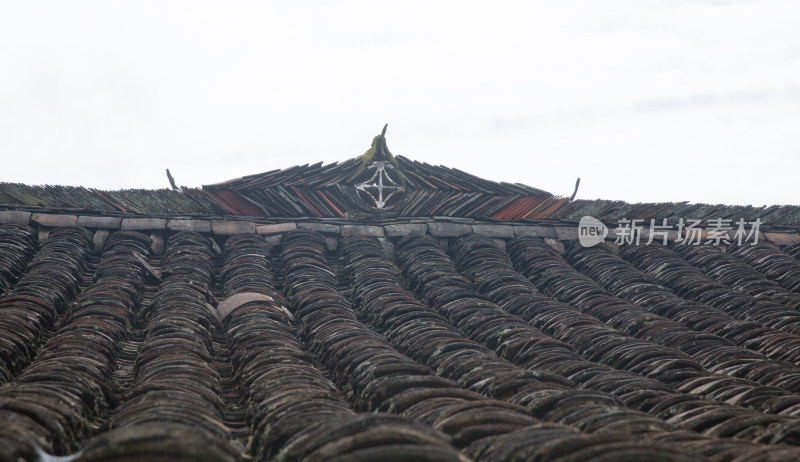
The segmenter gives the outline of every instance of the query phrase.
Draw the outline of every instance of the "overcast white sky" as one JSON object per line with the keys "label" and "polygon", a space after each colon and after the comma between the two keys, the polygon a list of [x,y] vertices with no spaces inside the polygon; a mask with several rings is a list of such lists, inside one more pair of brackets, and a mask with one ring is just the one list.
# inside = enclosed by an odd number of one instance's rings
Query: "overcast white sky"
{"label": "overcast white sky", "polygon": [[800,3],[795,1],[630,0],[578,0],[506,2],[426,1],[380,2],[352,1],[332,2],[22,1],[0,0],[0,181],[114,188],[168,186],[164,170],[169,166],[179,185],[198,186],[296,164],[344,160],[361,154],[387,121],[390,150],[413,159],[458,168],[490,179],[524,183],[562,195],[571,195],[576,176],[583,180],[577,198],[753,204],[800,203]]}

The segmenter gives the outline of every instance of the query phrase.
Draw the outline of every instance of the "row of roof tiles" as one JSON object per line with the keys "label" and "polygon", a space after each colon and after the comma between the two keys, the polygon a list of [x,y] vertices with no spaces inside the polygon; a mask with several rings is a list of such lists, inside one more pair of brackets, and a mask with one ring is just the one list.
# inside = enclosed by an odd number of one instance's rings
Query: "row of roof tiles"
{"label": "row of roof tiles", "polygon": [[[259,216],[265,215],[258,207],[224,189],[207,190],[194,188],[185,188],[180,191],[138,189],[107,191],[67,186],[31,186],[13,183],[0,183],[0,204],[7,208],[22,208],[94,211],[107,214],[126,213],[149,215],[188,215],[219,216],[226,215]],[[567,202],[562,198],[543,200],[517,195],[498,196],[506,198],[485,213],[475,213],[468,216],[509,220],[518,220],[522,218],[577,221],[584,216],[593,216],[608,224],[612,224],[621,219],[667,219],[671,222],[684,218],[707,220],[717,218],[754,220],[759,217],[768,226],[797,228],[800,223],[800,206],[735,206],[715,204],[694,204],[686,202],[668,203],[631,203],[609,200],[578,200]],[[296,186],[296,193],[309,199],[320,193],[324,206],[302,207],[299,211],[292,206],[282,213],[277,211],[266,215],[287,217],[304,216],[344,217],[346,207],[328,194],[302,186]],[[472,193],[443,191],[438,193],[418,192],[414,194],[426,194],[426,201],[437,207],[415,211],[400,212],[399,216],[414,216],[457,215],[457,205],[473,199]],[[279,192],[261,192],[260,200],[277,203],[284,201]],[[339,211],[320,213],[319,209],[329,207]],[[419,202],[412,198],[412,203]]]}
{"label": "row of roof tiles", "polygon": [[[0,206],[10,209],[20,208],[29,211],[89,211],[110,216],[132,214],[155,216],[176,215],[209,216],[330,217],[345,218],[348,207],[329,192],[298,186],[291,191],[282,193],[278,190],[253,191],[253,201],[244,200],[234,192],[186,188],[180,191],[166,190],[135,190],[103,191],[78,187],[56,186],[29,186],[20,184],[0,183]],[[667,220],[671,223],[687,218],[703,220],[726,219],[754,221],[758,217],[767,227],[796,229],[800,224],[800,206],[738,206],[686,203],[633,203],[605,200],[581,200],[571,201],[551,195],[541,198],[516,195],[491,195],[469,192],[419,190],[410,192],[409,209],[398,211],[397,216],[420,217],[446,216],[488,218],[499,220],[559,220],[576,222],[584,216],[592,216],[612,225],[621,219]],[[253,203],[277,204],[305,200],[309,205],[282,206],[285,210],[264,211]],[[474,209],[469,213],[462,213],[464,206]]]}
{"label": "row of roof tiles", "polygon": [[[575,223],[560,221],[512,222],[485,221],[442,217],[429,219],[399,220],[386,220],[379,224],[368,224],[344,220],[290,220],[278,222],[273,220],[262,221],[218,218],[203,219],[193,218],[121,217],[28,212],[27,211],[0,211],[0,223],[30,225],[39,228],[41,240],[45,238],[49,229],[60,227],[77,226],[107,232],[120,229],[157,233],[153,236],[159,241],[158,235],[167,232],[190,231],[221,236],[251,233],[267,235],[272,244],[279,243],[282,234],[295,229],[308,229],[322,233],[330,237],[341,235],[362,235],[380,237],[396,237],[413,233],[430,235],[443,238],[474,234],[505,240],[523,236],[535,236],[547,239],[566,241],[578,239],[578,228]],[[763,242],[785,245],[800,243],[800,233],[793,230],[775,229],[765,226],[747,242]],[[703,242],[710,237],[708,229],[700,229],[697,237]],[[616,228],[610,226],[606,242],[613,242],[616,238]],[[640,231],[642,243],[648,241],[649,231],[645,228]],[[669,242],[675,241],[678,237],[677,231],[670,231],[667,236]],[[736,241],[733,229],[726,233],[731,242]]]}

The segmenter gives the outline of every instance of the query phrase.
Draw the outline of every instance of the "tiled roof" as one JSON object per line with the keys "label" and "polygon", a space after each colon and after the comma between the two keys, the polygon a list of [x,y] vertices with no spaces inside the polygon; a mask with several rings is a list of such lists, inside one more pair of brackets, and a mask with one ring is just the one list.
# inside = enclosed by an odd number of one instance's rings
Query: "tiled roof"
{"label": "tiled roof", "polygon": [[131,213],[149,215],[222,215],[228,211],[200,189],[194,188],[185,188],[180,191],[161,189],[154,190],[134,189],[111,191],[68,186],[31,186],[15,183],[0,183],[0,204],[6,208],[59,210],[66,211],[89,211],[101,214]]}
{"label": "tiled roof", "polygon": [[0,225],[0,460],[31,460],[51,454],[87,461],[144,459],[157,460],[362,460],[721,461],[798,460],[800,456],[800,267],[796,249],[766,243],[727,247],[671,245],[581,247],[575,240],[510,235],[500,239],[474,234],[435,236],[418,227],[376,238],[367,227],[345,235],[284,227],[277,240],[246,232],[225,235],[163,230],[159,235],[127,230],[106,231],[61,225],[44,234],[26,225]]}
{"label": "tiled roof", "polygon": [[[199,188],[109,191],[70,187],[0,184],[0,462],[80,460],[234,461],[699,461],[744,462],[800,460],[800,210],[792,206],[748,207],[680,203],[632,204],[615,201],[571,201],[531,187],[488,181],[460,171],[392,156],[382,132],[363,156],[336,164],[293,167]],[[581,246],[576,222],[588,214],[612,226],[620,219],[762,220],[756,243],[680,245],[674,233],[645,245],[612,244],[613,234],[594,247]]]}

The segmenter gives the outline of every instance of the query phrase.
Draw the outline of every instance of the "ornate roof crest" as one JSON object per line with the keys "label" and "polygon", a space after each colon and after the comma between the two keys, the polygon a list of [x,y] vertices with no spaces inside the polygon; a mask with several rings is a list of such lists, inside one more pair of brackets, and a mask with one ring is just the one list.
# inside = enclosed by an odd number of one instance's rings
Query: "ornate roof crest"
{"label": "ornate roof crest", "polygon": [[388,125],[387,123],[379,136],[374,137],[371,148],[362,156],[362,167],[355,179],[353,185],[357,191],[359,199],[369,208],[380,211],[386,210],[403,198],[406,190],[403,177],[397,166],[396,160],[387,147],[385,135]]}
{"label": "ornate roof crest", "polygon": [[[371,146],[363,155],[327,165],[322,163],[308,164],[251,175],[204,187],[202,191],[231,214],[251,216],[346,218],[356,220],[373,221],[402,217],[421,217],[444,216],[472,218],[485,217],[496,219],[532,219],[549,216],[568,200],[529,186],[486,180],[457,169],[415,161],[402,156],[394,156],[387,147],[386,136],[387,125],[382,132],[373,138]],[[180,197],[190,194],[185,190]]]}

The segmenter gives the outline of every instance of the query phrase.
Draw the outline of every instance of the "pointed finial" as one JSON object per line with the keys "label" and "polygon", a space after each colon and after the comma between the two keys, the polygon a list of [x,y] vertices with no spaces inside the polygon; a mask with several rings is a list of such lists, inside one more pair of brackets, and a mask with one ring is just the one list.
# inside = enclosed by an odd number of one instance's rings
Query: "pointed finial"
{"label": "pointed finial", "polygon": [[375,154],[373,158],[374,161],[387,161],[391,159],[391,154],[390,154],[386,143],[385,134],[388,127],[388,122],[383,128],[381,133],[375,140]]}
{"label": "pointed finial", "polygon": [[167,178],[168,178],[170,185],[173,190],[178,190],[181,189],[177,186],[173,177],[171,174],[169,169],[166,169]]}
{"label": "pointed finial", "polygon": [[577,178],[577,180],[575,184],[575,188],[573,193],[571,197],[570,196],[569,201],[573,201],[575,198],[577,194],[580,183],[580,178]]}

